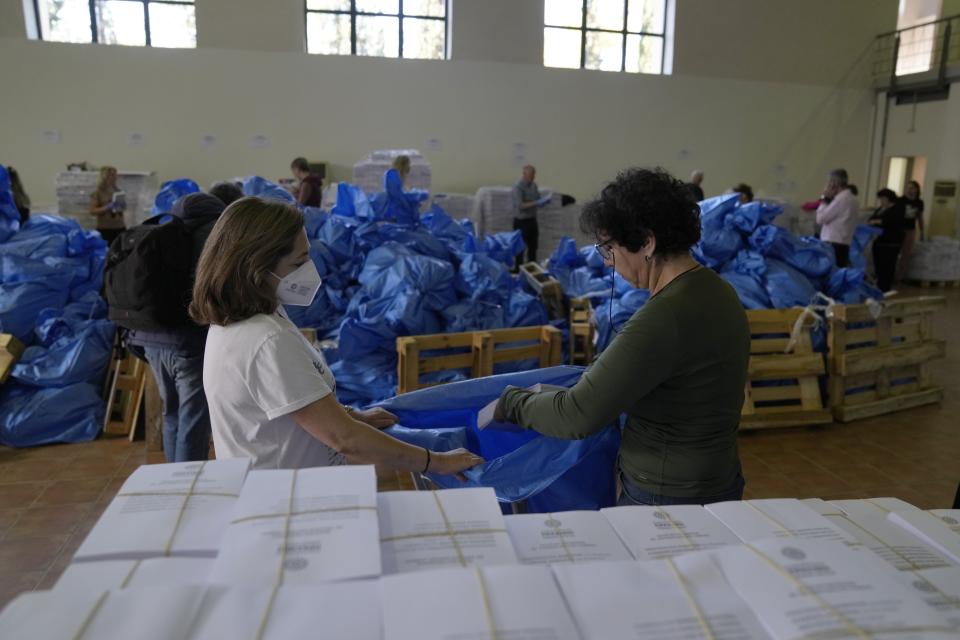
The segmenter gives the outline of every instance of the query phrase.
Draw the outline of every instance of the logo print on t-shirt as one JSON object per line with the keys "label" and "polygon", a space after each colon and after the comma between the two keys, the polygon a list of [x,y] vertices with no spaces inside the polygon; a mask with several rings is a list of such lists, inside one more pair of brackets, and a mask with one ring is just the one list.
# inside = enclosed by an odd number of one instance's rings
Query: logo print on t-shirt
{"label": "logo print on t-shirt", "polygon": [[320,375],[323,376],[325,372],[325,370],[321,362],[319,361],[315,360],[311,362],[313,363],[313,365]]}

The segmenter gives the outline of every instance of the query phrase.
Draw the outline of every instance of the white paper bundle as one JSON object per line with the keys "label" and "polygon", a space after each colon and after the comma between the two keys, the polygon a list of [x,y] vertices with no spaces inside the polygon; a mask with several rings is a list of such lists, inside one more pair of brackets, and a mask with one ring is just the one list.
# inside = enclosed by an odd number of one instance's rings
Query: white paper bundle
{"label": "white paper bundle", "polygon": [[74,563],[68,566],[55,585],[54,589],[103,591],[114,589],[166,586],[188,584],[205,584],[215,560],[208,558],[189,558],[171,557],[140,560],[110,560]]}
{"label": "white paper bundle", "polygon": [[635,558],[641,560],[664,558],[685,553],[740,543],[740,539],[715,516],[699,505],[675,505],[662,507],[630,506],[608,508],[601,511],[610,522]]}
{"label": "white paper bundle", "polygon": [[537,215],[539,231],[538,254],[537,259],[540,263],[545,260],[554,252],[560,241],[564,236],[573,238],[578,248],[596,243],[596,239],[583,233],[580,228],[579,220],[582,210],[582,206],[578,204],[572,204],[561,208],[561,194],[553,193],[549,204],[538,211]]}
{"label": "white paper bundle", "polygon": [[306,585],[335,580],[376,576],[380,574],[380,555],[376,505],[376,478],[373,466],[339,466],[292,470],[251,470],[235,508],[210,577],[210,582],[231,585],[268,586],[273,584]]}
{"label": "white paper bundle", "polygon": [[390,574],[452,566],[461,567],[517,563],[517,558],[493,489],[487,488],[470,488],[426,492],[410,491],[385,492],[378,495],[383,574]]}
{"label": "white paper bundle", "polygon": [[887,497],[874,498],[855,500],[839,500],[831,501],[831,504],[836,507],[846,514],[850,515],[873,514],[885,515],[891,512],[902,511],[920,511],[918,507],[897,498]]}
{"label": "white paper bundle", "polygon": [[493,638],[517,640],[577,640],[579,636],[551,573],[547,567],[533,566],[499,566],[462,569],[445,569],[384,577],[381,581],[382,587],[384,640],[485,640]]}
{"label": "white paper bundle", "polygon": [[427,160],[417,149],[389,149],[374,151],[364,159],[354,164],[352,183],[362,189],[365,193],[372,194],[383,191],[383,177],[385,172],[391,168],[396,156],[405,155],[411,159],[410,171],[405,183],[405,190],[422,189],[429,192],[432,184],[432,173],[430,164]]}
{"label": "white paper bundle", "polygon": [[866,551],[853,549],[839,543],[820,540],[766,540],[738,547],[729,547],[711,552],[731,585],[750,606],[772,636],[784,640],[802,638],[886,638],[908,640],[955,637],[945,616],[932,609],[898,579],[881,560]]}
{"label": "white paper bundle", "polygon": [[174,588],[127,589],[116,591],[72,590],[35,591],[22,594],[10,603],[0,615],[0,638],[7,640],[57,640],[73,638],[87,640],[113,640],[120,638],[143,640],[171,640],[186,638],[192,623],[202,603],[205,586],[179,586]]}
{"label": "white paper bundle", "polygon": [[380,640],[381,634],[380,596],[378,581],[370,580],[308,586],[289,586],[259,589],[214,587],[209,588],[203,600],[203,605],[193,625],[189,640],[219,640],[225,638],[269,640],[300,638],[325,638],[351,640]]}
{"label": "white paper bundle", "polygon": [[513,220],[516,213],[514,208],[513,193],[513,187],[507,186],[487,186],[478,188],[474,200],[474,207],[470,217],[474,224],[479,238],[496,233],[513,230]]}
{"label": "white paper bundle", "polygon": [[249,468],[249,458],[236,458],[223,460],[149,465],[142,466],[129,477],[76,553],[75,560],[141,559],[160,556],[214,557]]}
{"label": "white paper bundle", "polygon": [[844,515],[844,511],[834,504],[823,500],[819,498],[800,499],[800,501],[821,515]]}
{"label": "white paper bundle", "polygon": [[[85,228],[96,228],[97,219],[89,213],[90,197],[94,193],[99,175],[98,171],[68,171],[58,173],[55,179],[59,215],[76,220]],[[124,214],[125,224],[129,227],[140,223],[149,216],[158,188],[157,174],[148,172],[119,172],[117,182],[118,188],[125,193],[126,207]]]}
{"label": "white paper bundle", "polygon": [[769,637],[749,607],[733,591],[708,554],[698,553],[659,561],[624,563],[605,562],[559,565],[553,567],[562,591],[584,638],[611,640],[737,639],[741,638],[760,639]]}
{"label": "white paper bundle", "polygon": [[751,542],[768,538],[792,538],[829,540],[845,542],[849,544],[858,544],[853,537],[805,504],[796,499],[766,499],[758,500],[724,502],[707,505],[705,509],[718,518],[744,542]]}
{"label": "white paper bundle", "polygon": [[473,211],[475,198],[472,194],[450,193],[438,193],[433,195],[432,200],[433,204],[440,206],[444,211],[448,215],[458,221],[463,218],[470,218]]}
{"label": "white paper bundle", "polygon": [[916,243],[907,266],[906,277],[913,280],[950,281],[960,280],[960,240],[938,236],[929,240]]}
{"label": "white paper bundle", "polygon": [[858,541],[897,569],[903,571],[917,570],[949,566],[953,564],[950,559],[908,532],[889,521],[883,513],[860,512],[855,514],[843,515],[828,515],[832,522],[849,533]]}
{"label": "white paper bundle", "polygon": [[937,509],[929,511],[930,513],[940,518],[951,530],[960,535],[960,509]]}
{"label": "white paper bundle", "polygon": [[939,517],[929,512],[918,510],[914,511],[892,512],[887,515],[889,520],[899,526],[948,557],[955,563],[960,564],[960,533],[955,532],[951,527]]}
{"label": "white paper bundle", "polygon": [[594,511],[570,511],[560,513],[507,515],[505,520],[509,534],[520,562],[526,564],[597,561],[628,561],[634,559],[602,513]]}
{"label": "white paper bundle", "polygon": [[953,627],[960,629],[960,567],[944,567],[946,568],[929,569],[912,572],[901,572],[897,574],[903,583],[915,592],[929,607],[945,616],[947,620]]}

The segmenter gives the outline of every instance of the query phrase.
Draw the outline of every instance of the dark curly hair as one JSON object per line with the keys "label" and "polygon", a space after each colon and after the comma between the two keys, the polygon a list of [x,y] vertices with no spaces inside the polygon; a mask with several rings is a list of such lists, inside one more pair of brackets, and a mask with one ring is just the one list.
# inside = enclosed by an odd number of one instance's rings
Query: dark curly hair
{"label": "dark curly hair", "polygon": [[606,186],[595,200],[586,204],[579,219],[582,232],[598,236],[602,233],[631,252],[636,252],[646,245],[651,236],[656,238],[655,255],[670,256],[683,254],[699,241],[701,232],[699,207],[685,185],[660,167],[652,169],[631,168],[620,172],[614,181]]}

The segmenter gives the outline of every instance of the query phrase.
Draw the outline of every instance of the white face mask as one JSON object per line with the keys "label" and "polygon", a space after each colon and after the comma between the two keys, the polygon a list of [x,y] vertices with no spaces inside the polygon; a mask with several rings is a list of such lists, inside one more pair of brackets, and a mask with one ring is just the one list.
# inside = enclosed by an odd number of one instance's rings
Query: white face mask
{"label": "white face mask", "polygon": [[280,303],[296,306],[309,306],[313,301],[320,287],[322,280],[312,260],[308,260],[296,270],[282,278],[271,272],[270,273],[280,281],[277,290],[277,296]]}

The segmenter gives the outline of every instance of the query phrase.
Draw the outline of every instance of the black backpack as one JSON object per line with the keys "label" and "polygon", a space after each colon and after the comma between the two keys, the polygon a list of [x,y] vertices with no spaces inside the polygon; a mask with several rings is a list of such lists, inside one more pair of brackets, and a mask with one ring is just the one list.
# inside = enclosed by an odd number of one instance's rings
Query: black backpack
{"label": "black backpack", "polygon": [[149,219],[140,225],[127,230],[115,239],[109,249],[104,274],[106,295],[109,305],[109,318],[122,327],[133,330],[162,331],[185,327],[191,324],[187,310],[191,298],[193,274],[193,235],[189,227],[177,216],[160,215]]}

